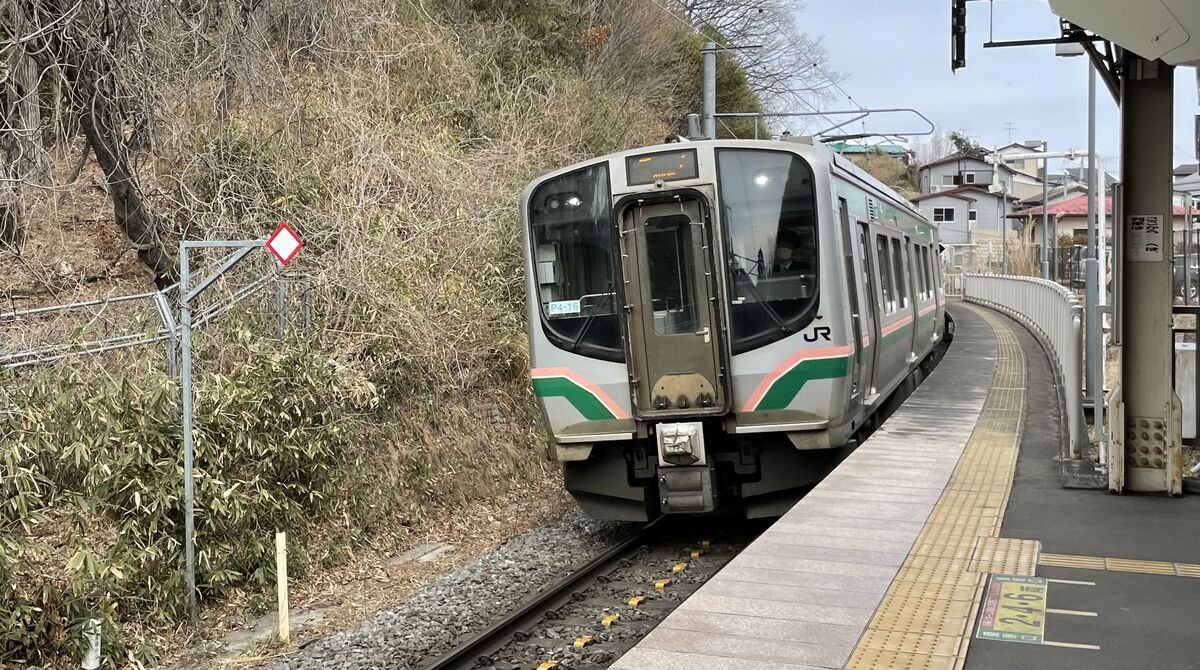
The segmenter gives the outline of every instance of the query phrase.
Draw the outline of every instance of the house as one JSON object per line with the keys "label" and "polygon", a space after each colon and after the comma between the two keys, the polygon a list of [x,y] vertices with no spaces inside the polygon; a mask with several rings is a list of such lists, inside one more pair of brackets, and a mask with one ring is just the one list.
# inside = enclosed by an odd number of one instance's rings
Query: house
{"label": "house", "polygon": [[1174,190],[1178,193],[1190,194],[1196,203],[1196,207],[1200,208],[1200,172],[1186,177],[1176,180],[1173,186]]}
{"label": "house", "polygon": [[[1086,236],[1088,224],[1087,218],[1088,198],[1086,194],[1058,202],[1052,202],[1048,210],[1051,245],[1058,246],[1057,238],[1067,235]],[[1036,248],[1041,249],[1042,206],[1037,206],[1013,212],[1009,217],[1024,222],[1023,240]],[[1186,223],[1188,211],[1184,206],[1174,205],[1172,228],[1176,246],[1182,246],[1184,239],[1183,232],[1187,227]],[[1112,220],[1112,197],[1108,195],[1105,199],[1106,218],[1105,223],[1106,236],[1111,240]]]}
{"label": "house", "polygon": [[922,196],[963,186],[977,185],[985,188],[992,183],[994,170],[999,169],[1000,180],[1006,193],[1021,198],[1041,192],[1041,182],[1034,177],[1018,172],[1006,164],[1001,164],[998,168],[980,158],[961,155],[951,155],[921,167],[919,172],[920,186]]}
{"label": "house", "polygon": [[[1047,200],[1052,203],[1083,195],[1087,193],[1086,182],[1070,181],[1065,185],[1056,185],[1047,189]],[[1017,204],[1019,209],[1024,209],[1041,205],[1042,203],[1042,192],[1035,195],[1020,199]]]}
{"label": "house", "polygon": [[1183,180],[1200,173],[1200,164],[1194,163],[1185,163],[1175,167],[1173,171],[1173,181],[1177,183]]}
{"label": "house", "polygon": [[922,214],[939,225],[939,236],[944,245],[978,244],[987,240],[1000,241],[1003,229],[1004,215],[1013,208],[1017,198],[989,192],[985,186],[966,185],[922,195],[912,200]]}
{"label": "house", "polygon": [[[1040,140],[1027,140],[1020,143],[1013,143],[1000,148],[995,151],[1002,155],[1021,154],[1045,151],[1045,142]],[[1029,158],[1009,163],[1016,171],[1035,179],[1039,179],[1041,172],[1040,160],[1035,158]]]}

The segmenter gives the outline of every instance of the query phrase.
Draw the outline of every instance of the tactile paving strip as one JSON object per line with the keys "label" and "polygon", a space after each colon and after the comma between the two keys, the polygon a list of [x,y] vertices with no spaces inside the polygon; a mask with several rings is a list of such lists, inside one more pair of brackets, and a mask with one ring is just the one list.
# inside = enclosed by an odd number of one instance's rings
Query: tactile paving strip
{"label": "tactile paving strip", "polygon": [[1041,554],[1038,559],[1038,564],[1049,567],[1058,567],[1080,569],[1113,571],[1200,578],[1200,564],[1176,563],[1157,561],[1051,554]]}
{"label": "tactile paving strip", "polygon": [[963,303],[991,326],[997,341],[997,368],[983,410],[947,485],[906,560],[888,590],[846,667],[851,670],[949,670],[963,666],[980,593],[987,573],[1033,575],[1040,558],[1045,565],[1038,541],[998,538],[998,534],[1009,497],[1019,444],[1025,401],[1025,358],[1017,340],[1009,326],[991,313]]}

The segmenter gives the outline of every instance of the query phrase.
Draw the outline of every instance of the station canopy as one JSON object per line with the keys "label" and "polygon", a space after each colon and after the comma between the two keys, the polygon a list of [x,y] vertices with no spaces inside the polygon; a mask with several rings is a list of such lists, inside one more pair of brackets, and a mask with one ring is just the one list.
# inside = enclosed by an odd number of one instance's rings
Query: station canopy
{"label": "station canopy", "polygon": [[1160,59],[1171,65],[1200,65],[1200,0],[1050,0],[1050,7],[1055,14],[1146,59]]}

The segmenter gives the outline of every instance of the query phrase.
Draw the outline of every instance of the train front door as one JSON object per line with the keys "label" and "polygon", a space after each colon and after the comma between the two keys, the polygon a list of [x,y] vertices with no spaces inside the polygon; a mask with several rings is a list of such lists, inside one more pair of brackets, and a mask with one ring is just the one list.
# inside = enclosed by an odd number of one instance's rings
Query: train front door
{"label": "train front door", "polygon": [[705,205],[696,196],[680,194],[668,200],[634,203],[621,210],[620,229],[622,265],[634,402],[639,416],[668,417],[722,412],[726,403],[721,354],[711,224]]}

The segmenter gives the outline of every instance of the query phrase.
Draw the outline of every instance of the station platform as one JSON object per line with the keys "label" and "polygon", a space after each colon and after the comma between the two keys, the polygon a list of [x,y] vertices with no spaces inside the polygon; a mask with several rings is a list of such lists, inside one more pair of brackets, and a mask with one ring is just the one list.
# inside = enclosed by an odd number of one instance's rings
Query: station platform
{"label": "station platform", "polygon": [[1027,668],[1200,668],[1200,497],[1116,496],[1103,492],[1059,487],[1059,461],[1063,431],[1055,378],[1038,341],[1016,321],[980,307],[954,302],[948,306],[957,323],[955,339],[938,367],[893,416],[819,485],[611,667],[617,670],[684,668],[778,670],[817,668],[912,670]]}

